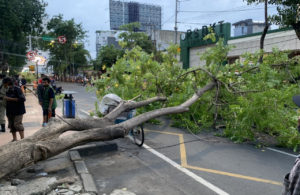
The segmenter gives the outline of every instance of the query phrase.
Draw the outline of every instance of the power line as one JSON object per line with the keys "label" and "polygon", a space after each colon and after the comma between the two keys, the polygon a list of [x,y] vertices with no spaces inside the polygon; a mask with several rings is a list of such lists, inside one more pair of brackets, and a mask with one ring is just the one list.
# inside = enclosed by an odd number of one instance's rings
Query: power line
{"label": "power line", "polygon": [[174,0],[176,1],[175,4],[176,8],[175,6],[175,27],[174,28],[175,32],[175,36],[174,43],[177,44],[177,36],[178,26],[177,28],[178,20],[177,22],[179,10],[178,8],[179,0]]}
{"label": "power line", "polygon": [[204,25],[210,25],[208,23],[204,23],[190,22],[178,22],[176,23],[185,24],[191,24]]}
{"label": "power line", "polygon": [[175,14],[173,14],[173,15],[163,22],[162,25],[164,25],[165,24],[175,16]]}
{"label": "power line", "polygon": [[[211,10],[207,11],[203,10],[181,10],[177,12],[190,13],[219,13],[234,12],[252,11],[264,9],[265,8],[250,8],[248,9],[240,9],[236,10],[232,9],[228,10],[214,10],[216,11]],[[275,6],[273,7],[267,7],[270,8],[278,8]]]}

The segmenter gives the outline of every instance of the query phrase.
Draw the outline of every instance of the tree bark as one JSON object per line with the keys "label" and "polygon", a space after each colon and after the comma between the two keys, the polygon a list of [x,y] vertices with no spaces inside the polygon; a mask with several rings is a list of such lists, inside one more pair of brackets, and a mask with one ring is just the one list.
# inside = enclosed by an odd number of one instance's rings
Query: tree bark
{"label": "tree bark", "polygon": [[293,29],[294,29],[297,36],[300,41],[300,22],[296,22],[298,23],[292,24]]}
{"label": "tree bark", "polygon": [[[264,42],[267,32],[269,28],[268,15],[268,0],[265,0],[265,26],[261,36],[260,43],[260,49],[263,50],[264,48]],[[262,53],[259,59],[259,63],[262,63],[263,61],[263,53]]]}
{"label": "tree bark", "polygon": [[[0,178],[10,173],[12,173],[37,162],[44,160],[74,147],[93,141],[103,141],[116,139],[125,137],[131,129],[149,120],[160,116],[188,111],[190,106],[194,103],[206,92],[214,88],[216,84],[214,80],[204,87],[197,90],[192,97],[180,105],[172,107],[163,108],[144,113],[119,124],[114,124],[114,120],[118,117],[119,114],[128,109],[132,109],[144,106],[157,101],[165,101],[166,97],[155,97],[141,102],[125,101],[121,102],[118,107],[103,118],[95,119],[69,119],[61,120],[55,119],[50,122],[48,127],[44,127],[31,136],[19,141],[9,143],[0,147]],[[69,131],[75,131],[71,134],[62,136],[62,134]]]}

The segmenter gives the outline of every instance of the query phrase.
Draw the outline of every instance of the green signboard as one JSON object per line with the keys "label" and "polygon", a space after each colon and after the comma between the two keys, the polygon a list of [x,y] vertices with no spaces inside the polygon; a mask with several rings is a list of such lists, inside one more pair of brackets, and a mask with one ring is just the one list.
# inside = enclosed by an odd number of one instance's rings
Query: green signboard
{"label": "green signboard", "polygon": [[[231,30],[231,24],[229,23],[218,22],[218,24],[215,23],[208,26],[202,26],[202,28],[201,29],[189,30],[184,34],[181,35],[180,45],[181,51],[180,58],[183,64],[183,68],[186,69],[190,67],[189,65],[190,53],[190,48],[203,46],[213,44],[219,40],[219,38],[224,38],[225,43],[227,43],[228,39],[230,38]],[[210,33],[210,31],[214,32],[216,36],[216,41],[214,42],[211,40],[204,40],[203,38]]]}
{"label": "green signboard", "polygon": [[43,35],[42,40],[47,41],[51,41],[56,39],[57,38],[44,36]]}

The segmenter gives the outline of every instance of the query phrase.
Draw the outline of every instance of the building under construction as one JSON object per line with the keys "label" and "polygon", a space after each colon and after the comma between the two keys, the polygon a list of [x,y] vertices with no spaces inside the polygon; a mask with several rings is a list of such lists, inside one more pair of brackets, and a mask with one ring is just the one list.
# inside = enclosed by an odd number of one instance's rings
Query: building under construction
{"label": "building under construction", "polygon": [[113,30],[119,30],[121,25],[122,25],[134,22],[138,22],[141,24],[140,31],[159,30],[161,29],[161,8],[162,7],[153,5],[136,3],[137,2],[129,2],[114,0],[110,0],[109,6],[110,10],[110,29]]}

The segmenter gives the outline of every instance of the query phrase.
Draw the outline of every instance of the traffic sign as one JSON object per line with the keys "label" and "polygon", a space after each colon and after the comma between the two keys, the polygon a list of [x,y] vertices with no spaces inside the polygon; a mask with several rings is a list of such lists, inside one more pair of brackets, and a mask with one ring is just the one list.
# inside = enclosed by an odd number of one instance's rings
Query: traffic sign
{"label": "traffic sign", "polygon": [[53,37],[44,36],[43,35],[42,40],[47,41],[51,41],[56,39]]}
{"label": "traffic sign", "polygon": [[58,38],[58,42],[62,44],[66,43],[67,40],[65,36],[59,36]]}
{"label": "traffic sign", "polygon": [[34,60],[37,54],[35,51],[29,51],[26,55],[29,61],[30,59],[30,61]]}
{"label": "traffic sign", "polygon": [[35,66],[34,65],[30,65],[29,68],[30,71],[35,71]]}

